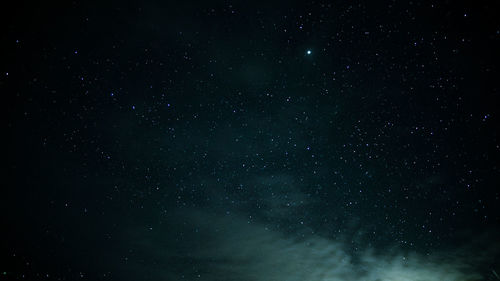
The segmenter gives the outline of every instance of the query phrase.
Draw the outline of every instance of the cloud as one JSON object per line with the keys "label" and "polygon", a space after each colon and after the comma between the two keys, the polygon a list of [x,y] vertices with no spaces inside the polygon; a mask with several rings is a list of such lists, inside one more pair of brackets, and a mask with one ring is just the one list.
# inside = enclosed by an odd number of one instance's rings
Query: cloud
{"label": "cloud", "polygon": [[[133,247],[152,262],[134,265],[135,271],[155,272],[157,280],[195,280],[218,281],[231,280],[252,281],[313,280],[338,281],[365,280],[381,281],[393,280],[404,281],[408,280],[419,281],[485,280],[476,271],[477,260],[466,258],[474,253],[469,249],[463,248],[450,252],[438,252],[430,254],[408,253],[390,247],[384,250],[365,248],[353,254],[349,249],[349,239],[335,240],[311,233],[299,235],[286,233],[274,229],[262,222],[251,222],[241,215],[223,215],[206,210],[186,210],[181,211],[170,220],[170,224],[152,234],[145,235],[137,233],[135,237],[129,237]],[[480,257],[482,262],[491,257]]]}
{"label": "cloud", "polygon": [[156,227],[152,230],[143,226],[132,227],[124,234],[121,247],[128,249],[127,272],[122,272],[121,280],[194,280],[217,281],[299,281],[334,281],[388,281],[392,280],[403,281],[461,281],[486,280],[480,273],[488,272],[490,278],[495,278],[491,273],[496,266],[493,262],[500,252],[498,245],[489,243],[498,240],[493,237],[468,235],[474,238],[466,245],[445,251],[437,249],[433,252],[409,252],[392,245],[378,245],[373,249],[366,233],[370,226],[362,220],[351,217],[349,222],[335,228],[342,229],[343,235],[331,236],[330,231],[300,223],[307,214],[318,207],[318,202],[312,199],[291,174],[262,175],[245,179],[222,186],[206,180],[203,197],[213,198],[202,206],[169,209],[160,227]]}

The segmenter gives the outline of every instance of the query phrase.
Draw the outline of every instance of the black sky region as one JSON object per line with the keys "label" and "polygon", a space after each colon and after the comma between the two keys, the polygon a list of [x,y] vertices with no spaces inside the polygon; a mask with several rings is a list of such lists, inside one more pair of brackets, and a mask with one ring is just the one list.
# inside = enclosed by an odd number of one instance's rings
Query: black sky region
{"label": "black sky region", "polygon": [[20,3],[2,9],[0,90],[3,100],[4,167],[2,174],[0,245],[0,280],[443,280],[499,280],[500,214],[498,117],[500,25],[495,1],[204,1],[83,1]]}

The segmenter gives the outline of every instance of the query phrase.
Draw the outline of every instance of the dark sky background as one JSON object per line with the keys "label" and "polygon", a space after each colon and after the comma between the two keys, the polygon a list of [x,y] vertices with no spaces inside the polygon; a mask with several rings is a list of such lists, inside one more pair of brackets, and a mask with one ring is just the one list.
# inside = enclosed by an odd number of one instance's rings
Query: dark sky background
{"label": "dark sky background", "polygon": [[0,209],[0,280],[239,280],[243,281],[304,280],[500,280],[500,213],[498,116],[500,27],[495,1],[462,3],[454,1],[202,1],[198,2],[180,1],[75,1],[60,3],[41,2],[37,3],[20,2],[14,7],[2,9],[0,89],[3,99],[4,164]]}

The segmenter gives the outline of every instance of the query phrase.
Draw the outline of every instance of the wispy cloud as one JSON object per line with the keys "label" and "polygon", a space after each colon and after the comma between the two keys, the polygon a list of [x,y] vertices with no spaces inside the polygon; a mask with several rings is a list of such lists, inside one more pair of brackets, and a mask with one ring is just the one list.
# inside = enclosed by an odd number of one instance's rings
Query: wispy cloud
{"label": "wispy cloud", "polygon": [[[137,270],[156,273],[160,279],[165,277],[169,280],[239,280],[243,281],[320,280],[335,280],[346,281],[357,280],[440,281],[485,280],[476,271],[477,260],[466,258],[474,253],[464,249],[446,253],[440,252],[430,254],[408,253],[391,248],[385,250],[361,249],[355,255],[348,251],[348,240],[334,240],[314,234],[302,235],[289,235],[269,228],[264,223],[250,222],[240,215],[221,215],[204,210],[195,211],[191,209],[180,212],[174,223],[178,228],[167,227],[153,235],[138,236],[133,238],[134,248],[142,250],[142,255],[150,256],[154,263],[138,265]],[[480,259],[492,258],[484,256]]]}

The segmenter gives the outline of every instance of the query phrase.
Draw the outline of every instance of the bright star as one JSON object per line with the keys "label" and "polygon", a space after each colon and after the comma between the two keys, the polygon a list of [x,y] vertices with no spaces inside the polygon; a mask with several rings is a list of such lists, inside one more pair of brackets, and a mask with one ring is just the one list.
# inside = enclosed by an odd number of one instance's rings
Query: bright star
{"label": "bright star", "polygon": [[306,53],[308,55],[309,55],[313,52],[311,50],[307,50]]}

